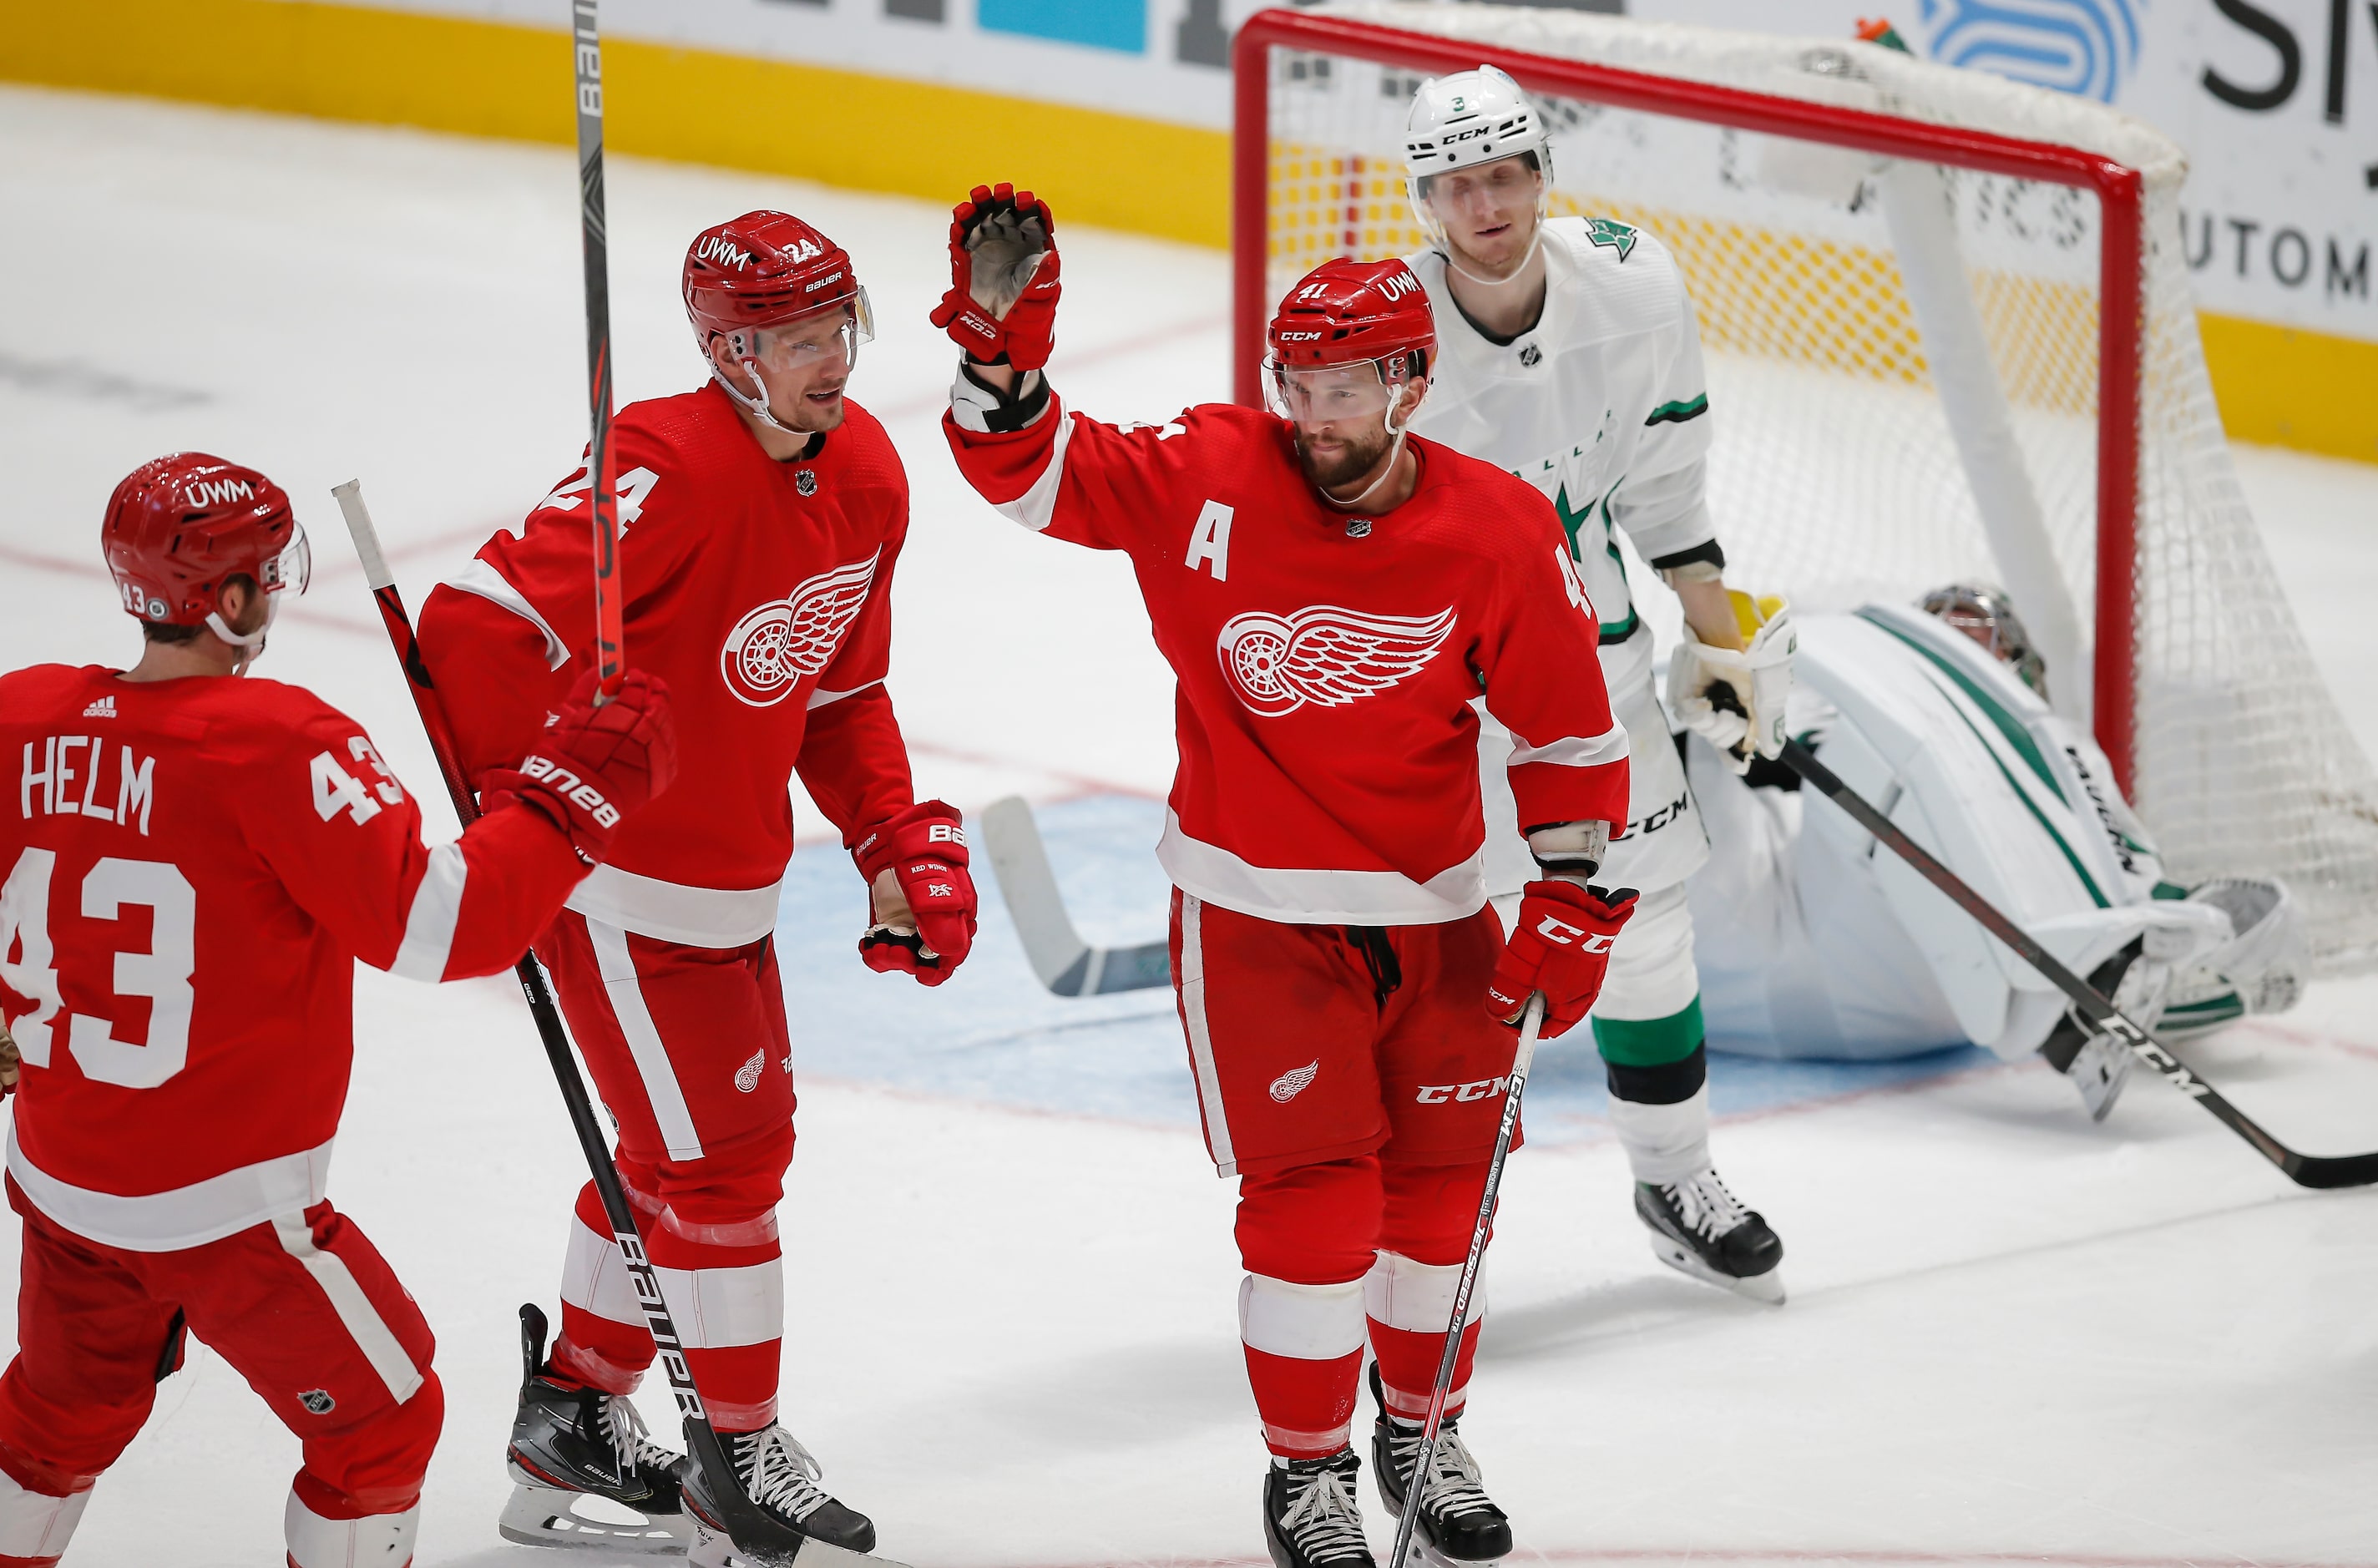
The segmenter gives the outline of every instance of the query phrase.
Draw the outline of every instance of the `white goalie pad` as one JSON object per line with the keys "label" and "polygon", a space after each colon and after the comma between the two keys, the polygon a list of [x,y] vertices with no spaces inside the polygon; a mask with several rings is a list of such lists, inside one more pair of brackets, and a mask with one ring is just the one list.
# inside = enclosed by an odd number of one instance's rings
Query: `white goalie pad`
{"label": "white goalie pad", "polygon": [[[1796,673],[1807,698],[1793,731],[1813,730],[1827,765],[1994,905],[2083,976],[2139,941],[2149,996],[2237,940],[2230,914],[2213,902],[2180,898],[2094,743],[1976,645],[1928,616],[1873,605],[1855,615],[1807,617]],[[1771,1055],[1892,1056],[1968,1040],[2013,1059],[2037,1048],[2067,1005],[2061,993],[1821,796],[1748,789],[1697,744],[1693,779],[1713,842],[1713,864],[1693,885],[1699,958],[1712,1045]]]}

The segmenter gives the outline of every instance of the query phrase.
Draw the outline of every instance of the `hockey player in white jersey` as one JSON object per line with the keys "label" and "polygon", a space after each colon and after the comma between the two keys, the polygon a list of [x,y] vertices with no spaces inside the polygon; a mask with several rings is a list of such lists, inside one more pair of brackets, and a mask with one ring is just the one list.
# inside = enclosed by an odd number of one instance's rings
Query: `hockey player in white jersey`
{"label": "hockey player in white jersey", "polygon": [[[1929,593],[1919,609],[1887,604],[1803,619],[1788,724],[1834,772],[2142,1025],[2166,1035],[2195,1033],[2250,1012],[2281,1011],[2297,999],[2293,904],[2280,882],[2228,877],[2184,888],[2170,880],[2151,837],[2116,789],[2108,760],[2086,732],[2053,712],[2038,692],[2046,672],[2012,607],[1998,589],[1962,583]],[[1708,1035],[1719,1049],[1767,1056],[1880,1060],[1969,1042],[2012,1061],[2036,1052],[2070,1077],[2094,1117],[2110,1110],[2133,1058],[2109,1036],[2084,1039],[2061,994],[1834,807],[1775,765],[1736,777],[1712,748],[1692,744],[1688,770],[1716,853],[1690,886]]]}
{"label": "hockey player in white jersey", "polygon": [[[1692,1276],[1780,1302],[1782,1241],[1721,1182],[1711,1158],[1702,1016],[1685,884],[1710,848],[1653,682],[1651,640],[1634,606],[1616,537],[1621,529],[1682,601],[1688,640],[1675,654],[1677,717],[1744,762],[1778,749],[1793,636],[1783,604],[1728,591],[1702,480],[1711,425],[1694,312],[1672,257],[1649,233],[1605,218],[1547,218],[1551,152],[1542,119],[1511,77],[1483,66],[1423,83],[1411,104],[1405,142],[1413,208],[1434,245],[1407,260],[1429,292],[1441,334],[1434,392],[1412,419],[1413,431],[1512,471],[1554,499],[1602,627],[1602,671],[1635,759],[1629,821],[1610,845],[1611,865],[1643,895],[1616,948],[1591,1023],[1608,1074],[1612,1121],[1631,1160],[1636,1205],[1661,1259]],[[1489,887],[1502,903],[1537,874],[1517,835],[1496,835],[1488,845]],[[1496,792],[1516,738],[1482,716],[1482,781]]]}

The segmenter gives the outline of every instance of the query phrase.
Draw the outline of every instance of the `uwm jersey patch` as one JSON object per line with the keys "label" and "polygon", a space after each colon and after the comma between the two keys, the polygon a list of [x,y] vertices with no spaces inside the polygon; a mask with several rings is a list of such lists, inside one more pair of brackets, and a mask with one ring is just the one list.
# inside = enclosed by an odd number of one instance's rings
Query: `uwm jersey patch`
{"label": "uwm jersey patch", "polygon": [[728,633],[720,654],[721,674],[729,690],[738,700],[755,707],[772,706],[791,693],[799,681],[824,670],[868,599],[880,553],[808,579],[785,598],[761,604],[745,614]]}
{"label": "uwm jersey patch", "polygon": [[[1467,918],[1484,902],[1483,836],[1539,824],[1626,818],[1627,734],[1613,721],[1595,654],[1597,628],[1549,502],[1519,479],[1427,441],[1409,443],[1420,465],[1414,494],[1390,512],[1354,520],[1322,501],[1303,474],[1287,424],[1261,411],[1208,404],[1159,426],[1115,427],[1075,414],[1054,401],[1030,427],[1005,434],[943,425],[963,473],[1001,511],[1037,533],[1130,556],[1158,645],[1177,676],[1179,762],[1159,859],[1183,892],[1237,913],[1292,923],[1425,924]],[[1519,738],[1509,761],[1519,820],[1483,821],[1478,784],[1476,702],[1480,699]]]}
{"label": "uwm jersey patch", "polygon": [[1381,616],[1329,605],[1315,605],[1284,618],[1262,611],[1240,615],[1223,626],[1217,648],[1222,666],[1247,709],[1267,717],[1284,715],[1308,703],[1335,707],[1387,690],[1427,664],[1442,650],[1459,617],[1450,606],[1431,616]]}

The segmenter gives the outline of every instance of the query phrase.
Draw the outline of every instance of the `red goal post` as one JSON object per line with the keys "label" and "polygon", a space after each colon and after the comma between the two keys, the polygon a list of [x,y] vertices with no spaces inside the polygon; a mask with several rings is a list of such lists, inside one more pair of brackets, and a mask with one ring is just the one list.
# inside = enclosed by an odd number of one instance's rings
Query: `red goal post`
{"label": "red goal post", "polygon": [[2085,150],[1543,54],[1324,14],[1268,8],[1243,23],[1234,44],[1233,208],[1233,397],[1243,405],[1261,406],[1260,365],[1271,301],[1267,279],[1271,169],[1271,49],[1344,56],[1437,76],[1489,64],[1506,70],[1531,91],[1871,153],[2088,190],[2100,203],[2095,638],[2091,709],[2094,729],[2126,792],[2132,787],[2136,736],[2136,572],[2141,389],[2145,263],[2144,182],[2139,170]]}

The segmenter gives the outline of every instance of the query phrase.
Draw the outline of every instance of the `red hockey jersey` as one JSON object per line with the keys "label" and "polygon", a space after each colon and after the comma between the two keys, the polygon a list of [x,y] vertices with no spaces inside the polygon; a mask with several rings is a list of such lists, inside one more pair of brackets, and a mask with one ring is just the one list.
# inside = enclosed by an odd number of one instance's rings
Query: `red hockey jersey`
{"label": "red hockey jersey", "polygon": [[1160,426],[1108,426],[1052,404],[1031,427],[1002,436],[944,424],[961,471],[984,497],[1027,528],[1132,557],[1159,647],[1175,672],[1179,762],[1159,859],[1184,892],[1241,913],[1294,923],[1423,924],[1465,917],[1485,902],[1474,700],[1480,698],[1516,736],[1509,770],[1521,827],[1627,817],[1627,735],[1613,719],[1595,658],[1597,627],[1549,502],[1511,475],[1415,437],[1419,487],[1406,504],[1377,519],[1355,518],[1323,504],[1301,473],[1287,425],[1274,415],[1229,405],[1202,405]]}
{"label": "red hockey jersey", "polygon": [[[913,802],[906,751],[884,687],[890,643],[889,586],[908,519],[907,476],[882,425],[856,404],[813,456],[780,462],[766,455],[715,384],[691,393],[631,404],[614,424],[627,661],[667,681],[679,731],[679,784],[620,827],[606,861],[572,896],[569,906],[594,919],[655,937],[705,947],[739,946],[775,928],[778,885],[794,844],[789,783],[794,770],[850,844]],[[421,644],[472,776],[517,757],[593,656],[594,616],[587,477],[582,465],[511,530],[496,534],[469,566],[432,592],[420,621]]]}
{"label": "red hockey jersey", "polygon": [[0,1004],[24,1059],[6,1159],[10,1176],[38,1209],[67,1228],[110,1245],[151,1251],[198,1245],[319,1202],[350,1073],[354,961],[429,982],[497,972],[518,961],[583,872],[565,836],[535,810],[513,807],[482,819],[456,844],[425,848],[419,811],[357,724],[301,688],[254,677],[128,683],[104,668],[46,665],[0,676],[0,760],[17,774],[0,807]]}

